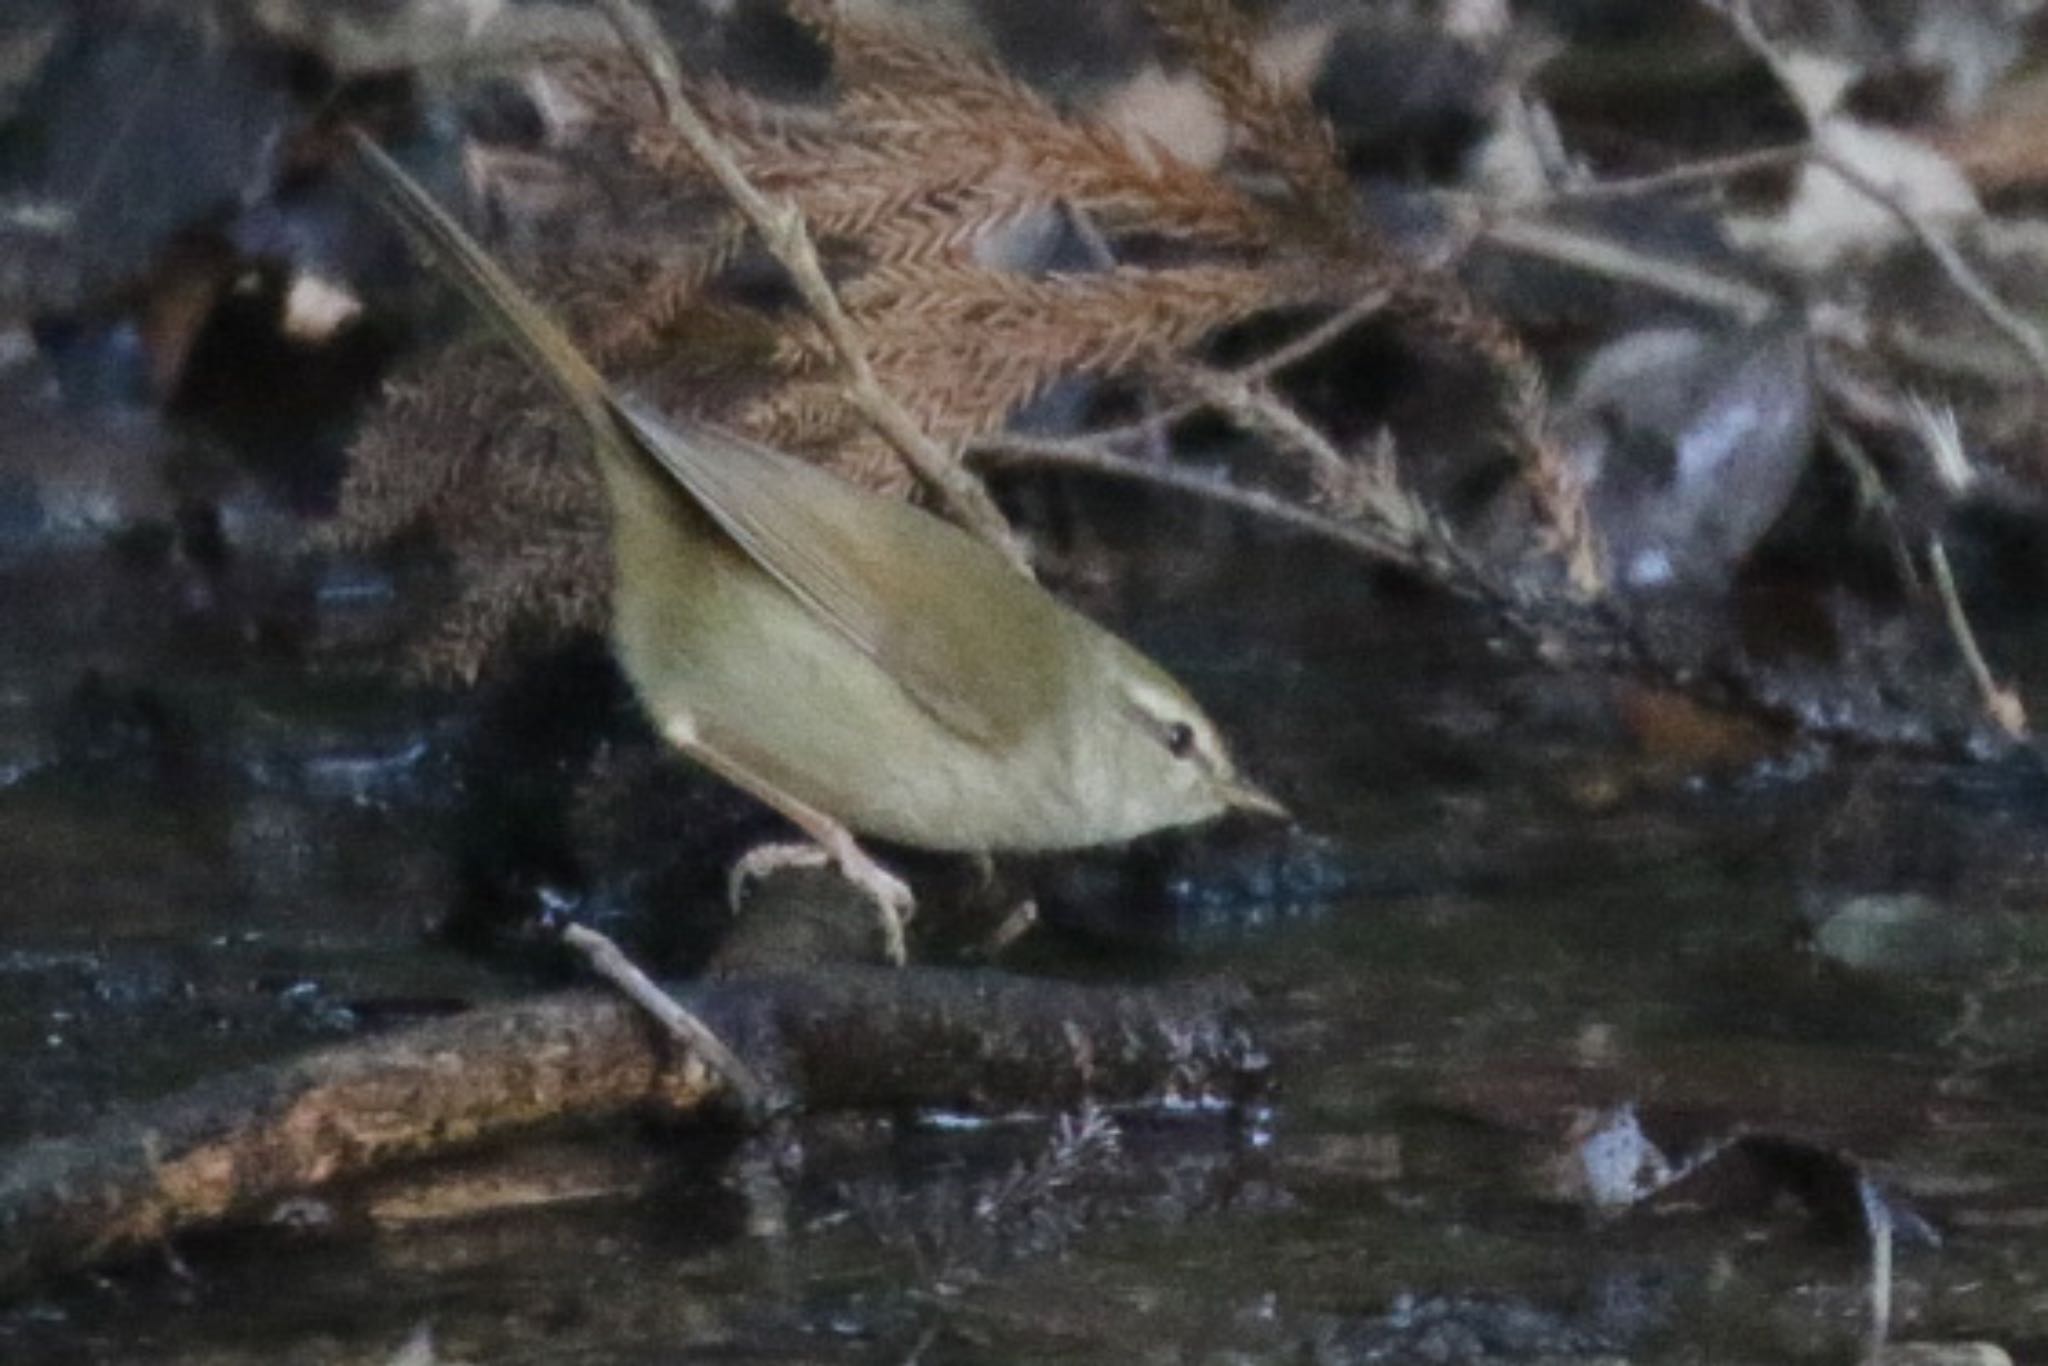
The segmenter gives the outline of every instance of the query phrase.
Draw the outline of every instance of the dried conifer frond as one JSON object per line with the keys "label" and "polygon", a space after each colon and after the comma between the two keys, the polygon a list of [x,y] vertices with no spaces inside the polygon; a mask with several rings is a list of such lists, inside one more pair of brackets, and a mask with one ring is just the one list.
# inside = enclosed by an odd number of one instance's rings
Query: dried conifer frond
{"label": "dried conifer frond", "polygon": [[1395,310],[1427,333],[1478,357],[1499,377],[1510,442],[1520,458],[1532,493],[1548,525],[1550,548],[1564,558],[1573,584],[1596,593],[1605,581],[1599,546],[1582,489],[1550,431],[1547,382],[1519,336],[1448,274],[1390,258],[1369,225],[1353,211],[1350,185],[1330,129],[1301,91],[1285,88],[1262,75],[1257,62],[1257,32],[1231,0],[1145,0],[1156,22],[1184,51],[1256,152],[1288,182],[1296,200],[1313,214],[1325,233],[1344,243],[1334,248],[1393,295]]}
{"label": "dried conifer frond", "polygon": [[419,524],[438,529],[455,570],[454,601],[432,636],[415,651],[414,666],[428,676],[472,682],[497,644],[522,622],[571,628],[601,623],[609,574],[601,492],[588,459],[559,426],[547,398],[522,363],[487,339],[463,339],[433,354],[387,388],[387,399],[358,439],[343,487],[333,538],[343,544],[370,545]]}
{"label": "dried conifer frond", "polygon": [[789,12],[820,34],[833,54],[835,78],[850,92],[857,89],[914,91],[1001,120],[1024,108],[1050,109],[1034,89],[1010,75],[988,56],[942,36],[924,23],[892,16],[871,6],[850,13],[832,0],[791,0]]}
{"label": "dried conifer frond", "polygon": [[707,326],[707,317],[721,307],[705,298],[708,287],[737,260],[749,239],[744,223],[734,215],[723,215],[692,241],[660,245],[654,250],[613,250],[594,257],[580,253],[558,261],[552,269],[566,324],[579,335],[592,359],[601,366],[634,364],[668,355],[676,343],[714,331],[729,337],[738,351],[757,351],[741,344],[733,309],[720,315],[728,327]]}
{"label": "dried conifer frond", "polygon": [[1186,163],[1155,143],[1133,147],[1121,134],[1099,125],[1068,121],[1042,104],[1014,109],[998,120],[980,117],[973,106],[932,99],[909,100],[885,91],[849,96],[848,106],[863,128],[897,161],[951,163],[954,181],[975,194],[994,215],[1064,201],[1090,214],[1107,232],[1138,232],[1224,248],[1260,249],[1271,243],[1274,223],[1269,211],[1224,181]]}
{"label": "dried conifer frond", "polygon": [[1114,376],[1192,346],[1225,325],[1300,297],[1274,270],[1211,265],[1150,270],[1127,267],[1095,274],[1030,277],[968,266],[920,267],[876,271],[847,285],[845,303],[866,334],[877,373],[903,393],[911,407],[935,434],[954,441],[995,430],[1020,406],[1062,377],[1078,374]]}
{"label": "dried conifer frond", "polygon": [[1471,296],[1459,282],[1447,276],[1416,275],[1400,277],[1392,291],[1391,308],[1412,318],[1428,332],[1481,359],[1492,370],[1502,388],[1509,443],[1521,460],[1524,478],[1545,522],[1547,547],[1564,561],[1571,582],[1582,592],[1598,593],[1606,578],[1598,536],[1582,484],[1552,430],[1547,381],[1539,364],[1515,331]]}
{"label": "dried conifer frond", "polygon": [[465,574],[454,602],[416,653],[414,666],[427,678],[473,684],[505,640],[524,630],[549,636],[580,629],[601,630],[608,618],[611,565],[603,527],[595,521],[576,527],[558,527],[489,560],[490,572]]}
{"label": "dried conifer frond", "polygon": [[[1157,0],[1164,27],[1193,54],[1257,150],[1316,212],[1318,231],[1299,231],[1299,206],[1266,201],[1219,175],[1061,108],[991,63],[908,25],[807,0],[795,7],[828,41],[837,79],[828,104],[777,105],[712,78],[683,89],[754,189],[801,211],[872,377],[928,436],[949,444],[986,437],[1059,381],[1083,375],[1133,385],[1154,409],[1195,407],[1174,379],[1217,333],[1274,310],[1319,309],[1383,293],[1424,333],[1482,355],[1502,378],[1510,423],[1529,458],[1529,484],[1571,547],[1591,543],[1577,491],[1543,434],[1546,394],[1518,338],[1450,282],[1396,259],[1349,216],[1349,190],[1324,128],[1304,100],[1259,75],[1243,20],[1211,0]],[[544,195],[511,196],[513,237],[530,245],[509,262],[612,377],[658,405],[728,423],[891,495],[912,492],[906,463],[847,402],[843,350],[762,266],[770,258],[702,160],[719,150],[679,135],[640,69],[620,54],[550,54],[544,78],[577,107]],[[580,444],[510,356],[468,345],[419,371],[364,437],[343,512],[358,540],[424,521],[439,528],[457,566],[456,604],[424,660],[440,676],[473,677],[495,644],[531,620],[576,627],[601,621],[608,578],[602,497]],[[1038,254],[1045,238],[1086,239],[1100,270],[1038,275],[1000,269],[990,261]],[[1319,433],[1289,429],[1327,464],[1347,457]],[[1324,491],[1351,489],[1342,472],[1321,471]],[[1326,498],[1343,516],[1354,499]]]}
{"label": "dried conifer frond", "polygon": [[448,530],[457,570],[456,602],[415,661],[430,676],[468,682],[476,679],[496,645],[522,625],[549,633],[602,626],[606,618],[610,566],[603,495],[595,471],[575,440],[555,426],[551,416],[522,415],[515,407],[506,439],[486,458],[477,476],[443,504],[438,521]]}
{"label": "dried conifer frond", "polygon": [[386,382],[383,402],[357,439],[331,535],[335,543],[360,548],[391,538],[422,520],[432,519],[443,500],[486,461],[489,427],[480,422],[479,388],[470,382],[480,362],[488,368],[493,362],[485,347],[455,344],[423,358]]}
{"label": "dried conifer frond", "polygon": [[762,392],[731,411],[735,426],[762,441],[828,461],[832,468],[864,486],[895,495],[907,495],[915,484],[900,460],[885,454],[876,459],[875,448],[862,443],[863,426],[845,404],[842,387],[835,378],[796,380]]}
{"label": "dried conifer frond", "polygon": [[[1062,201],[1085,209],[1111,230],[1134,230],[1214,245],[1257,248],[1271,237],[1270,213],[1236,189],[1156,146],[1135,147],[1111,129],[1064,116],[1036,93],[977,55],[951,46],[912,26],[866,16],[835,19],[825,26],[843,88],[832,123],[774,117],[755,102],[714,81],[690,88],[748,176],[766,192],[793,199],[816,235],[856,241],[891,263],[941,254],[1005,219]],[[625,77],[614,65],[586,62],[568,81],[599,119],[624,132],[634,155],[651,170],[676,178],[700,178],[703,170],[683,138],[652,114],[645,97],[624,93],[614,84]]]}
{"label": "dried conifer frond", "polygon": [[1146,8],[1161,28],[1186,55],[1249,142],[1250,149],[1282,176],[1297,200],[1315,216],[1325,229],[1341,233],[1356,230],[1351,188],[1331,129],[1300,90],[1286,89],[1260,72],[1257,59],[1258,32],[1230,0],[1146,0]]}
{"label": "dried conifer frond", "polygon": [[1036,204],[1060,199],[1096,216],[1109,231],[1132,228],[1220,245],[1262,246],[1271,239],[1270,214],[1233,187],[1154,144],[1134,145],[1109,127],[1065,116],[1039,94],[982,56],[938,39],[914,25],[873,16],[846,17],[825,3],[805,3],[796,7],[825,33],[844,92],[840,111],[861,136],[914,165],[935,157],[955,159],[967,185],[984,186],[1008,180],[1037,189]]}

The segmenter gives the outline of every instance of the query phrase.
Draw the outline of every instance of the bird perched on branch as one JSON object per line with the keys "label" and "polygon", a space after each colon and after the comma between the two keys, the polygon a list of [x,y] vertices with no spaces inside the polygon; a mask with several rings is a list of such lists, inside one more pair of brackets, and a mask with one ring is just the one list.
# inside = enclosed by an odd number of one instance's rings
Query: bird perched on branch
{"label": "bird perched on branch", "polygon": [[860,849],[855,831],[929,850],[979,853],[1057,850],[1112,843],[1239,809],[1284,815],[1278,803],[1237,772],[1215,724],[1164,669],[1017,573],[995,549],[944,521],[709,423],[667,416],[613,389],[562,331],[458,223],[370,139],[355,135],[360,182],[575,411],[588,437],[612,507],[614,650],[659,731],[677,748],[783,813],[883,908],[891,958],[903,959],[902,925],[914,907],[909,888]]}

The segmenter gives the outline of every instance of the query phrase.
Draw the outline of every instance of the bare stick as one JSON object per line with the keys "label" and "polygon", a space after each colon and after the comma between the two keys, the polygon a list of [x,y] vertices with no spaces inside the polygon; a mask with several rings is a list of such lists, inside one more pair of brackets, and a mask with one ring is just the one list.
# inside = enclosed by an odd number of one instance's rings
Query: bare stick
{"label": "bare stick", "polygon": [[667,122],[711,174],[788,273],[805,304],[822,329],[843,371],[846,399],[897,450],[949,517],[1000,549],[1020,572],[1030,573],[1020,544],[984,487],[963,465],[928,435],[877,379],[863,342],[826,277],[800,210],[790,202],[771,200],[755,186],[685,94],[676,57],[654,19],[637,0],[597,0],[652,83]]}
{"label": "bare stick", "polygon": [[2048,343],[2039,331],[2005,303],[1960,252],[1950,237],[1892,192],[1840,158],[1818,148],[1811,154],[1812,160],[1885,209],[1900,222],[1930,256],[1955,287],[2003,337],[2008,340],[2034,370],[2037,383],[2048,388]]}
{"label": "bare stick", "polygon": [[1389,301],[1390,292],[1382,287],[1362,292],[1344,307],[1289,341],[1229,372],[1247,381],[1269,378],[1325,349],[1361,323],[1382,312]]}
{"label": "bare stick", "polygon": [[1539,199],[1540,203],[1578,203],[1651,196],[1672,190],[1717,183],[1757,172],[1795,165],[1806,157],[1810,148],[1805,142],[1785,146],[1757,149],[1680,164],[1661,171],[1561,188]]}
{"label": "bare stick", "polygon": [[1762,62],[1798,111],[1811,132],[1816,131],[1814,113],[1800,96],[1798,83],[1793,72],[1775,43],[1765,34],[1749,0],[1702,0],[1704,7],[1725,19],[1743,46]]}
{"label": "bare stick", "polygon": [[1746,326],[1757,324],[1781,307],[1776,296],[1747,282],[1662,256],[1643,252],[1612,239],[1563,225],[1511,218],[1483,224],[1477,236],[1504,249],[1552,261],[1587,272],[1647,287],[1731,315]]}
{"label": "bare stick", "polygon": [[1869,1274],[1867,1288],[1869,1315],[1865,1337],[1865,1360],[1873,1363],[1882,1362],[1892,1323],[1894,1282],[1894,1221],[1884,1199],[1878,1195],[1867,1180],[1859,1178],[1858,1185],[1866,1224],[1869,1255]]}
{"label": "bare stick", "polygon": [[[1886,187],[1815,141],[1806,154],[1813,164],[1821,166],[1893,216],[1928,253],[1962,296],[2022,355],[2034,371],[2038,385],[2048,388],[2048,338],[2008,306],[1960,253],[1948,234]],[[1725,18],[1741,42],[1768,67],[1806,117],[1810,130],[1818,134],[1814,114],[1797,97],[1797,89],[1782,54],[1758,21],[1749,0],[1702,0],[1706,7]]]}
{"label": "bare stick", "polygon": [[1885,527],[1887,545],[1902,586],[1910,593],[1920,593],[1922,583],[1908,545],[1899,504],[1876,464],[1853,433],[1838,422],[1829,421],[1824,424],[1828,438],[1827,447],[1846,468],[1855,482],[1859,500],[1878,515]]}
{"label": "bare stick", "polygon": [[712,1030],[647,976],[606,934],[573,922],[561,932],[561,941],[581,955],[590,969],[646,1012],[691,1053],[717,1072],[739,1095],[751,1113],[762,1107],[769,1093],[752,1071]]}
{"label": "bare stick", "polygon": [[2015,692],[1997,682],[1980,648],[1957,589],[1944,545],[1938,536],[1929,536],[1927,553],[1934,582],[1950,629],[1988,715],[2010,737],[2023,740],[2027,733],[2027,720],[2023,704]]}
{"label": "bare stick", "polygon": [[984,464],[1068,469],[1149,484],[1239,510],[1378,560],[1423,573],[1455,595],[1491,601],[1494,596],[1477,575],[1446,571],[1441,552],[1434,552],[1418,540],[1404,539],[1383,528],[1333,517],[1256,489],[1243,487],[1213,476],[1122,455],[1097,438],[1041,438],[1018,434],[997,434],[978,440],[969,448],[971,455]]}
{"label": "bare stick", "polygon": [[[1364,292],[1342,308],[1281,345],[1223,373],[1247,384],[1266,380],[1324,350],[1361,323],[1385,310],[1390,297],[1389,290],[1375,289]],[[1135,421],[1092,429],[1074,441],[1107,449],[1129,442],[1152,442],[1169,426],[1209,407],[1209,400],[1199,394],[1159,406]],[[995,454],[1017,447],[1007,434],[997,433],[969,441],[969,453]]]}
{"label": "bare stick", "polygon": [[1274,444],[1291,451],[1305,461],[1318,488],[1333,490],[1345,486],[1353,470],[1352,464],[1325,435],[1291,407],[1277,399],[1262,381],[1200,365],[1169,362],[1163,372],[1168,383],[1193,393],[1206,405],[1245,429],[1269,437]]}

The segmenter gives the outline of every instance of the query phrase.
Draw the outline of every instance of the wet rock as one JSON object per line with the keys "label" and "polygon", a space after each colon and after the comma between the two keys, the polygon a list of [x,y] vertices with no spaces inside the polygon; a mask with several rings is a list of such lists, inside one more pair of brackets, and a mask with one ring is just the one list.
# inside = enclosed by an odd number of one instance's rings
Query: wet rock
{"label": "wet rock", "polygon": [[1585,367],[1559,419],[1573,462],[1588,485],[1593,515],[1617,584],[1639,591],[1723,589],[1753,548],[1783,513],[1806,466],[1813,440],[1815,400],[1804,330],[1783,320],[1750,330],[1719,335],[1691,328],[1654,328],[1629,334],[1601,349]]}
{"label": "wet rock", "polygon": [[1985,920],[1954,913],[1930,896],[1904,892],[1848,897],[1826,909],[1812,930],[1812,946],[1819,955],[1858,970],[1893,973],[1915,973],[1954,970],[1983,962],[1990,948]]}
{"label": "wet rock", "polygon": [[1844,774],[1836,791],[1825,793],[1800,863],[1799,907],[1811,946],[1823,959],[1865,972],[1904,976],[1973,974],[2004,957],[2032,966],[2039,960],[2038,897],[2048,862],[2035,835],[2048,809],[2048,782],[2030,755],[2006,763],[1962,769],[1888,763],[1865,765]]}
{"label": "wet rock", "polygon": [[1671,1183],[1673,1166],[1661,1149],[1645,1134],[1634,1105],[1624,1105],[1597,1119],[1570,1146],[1574,1179],[1560,1184],[1596,1209],[1611,1210],[1632,1206]]}

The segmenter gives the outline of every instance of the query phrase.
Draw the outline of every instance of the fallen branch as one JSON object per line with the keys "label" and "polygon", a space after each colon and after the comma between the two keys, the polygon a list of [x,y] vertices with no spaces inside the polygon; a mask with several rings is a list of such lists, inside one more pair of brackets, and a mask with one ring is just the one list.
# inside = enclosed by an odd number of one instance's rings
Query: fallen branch
{"label": "fallen branch", "polygon": [[[638,1006],[609,994],[579,992],[489,1008],[221,1078],[118,1114],[85,1134],[31,1142],[0,1153],[0,1288],[101,1262],[201,1227],[258,1219],[289,1194],[565,1121],[639,1113],[697,1115],[722,1097],[715,1071],[652,1026]],[[1087,1100],[1127,1102],[1170,1095],[1231,1094],[1257,1075],[1258,1057],[1230,1016],[1243,998],[1235,988],[1211,986],[1174,991],[1121,990],[977,973],[844,967],[825,972],[723,983],[678,993],[690,1008],[811,1108],[1071,1108]]]}

